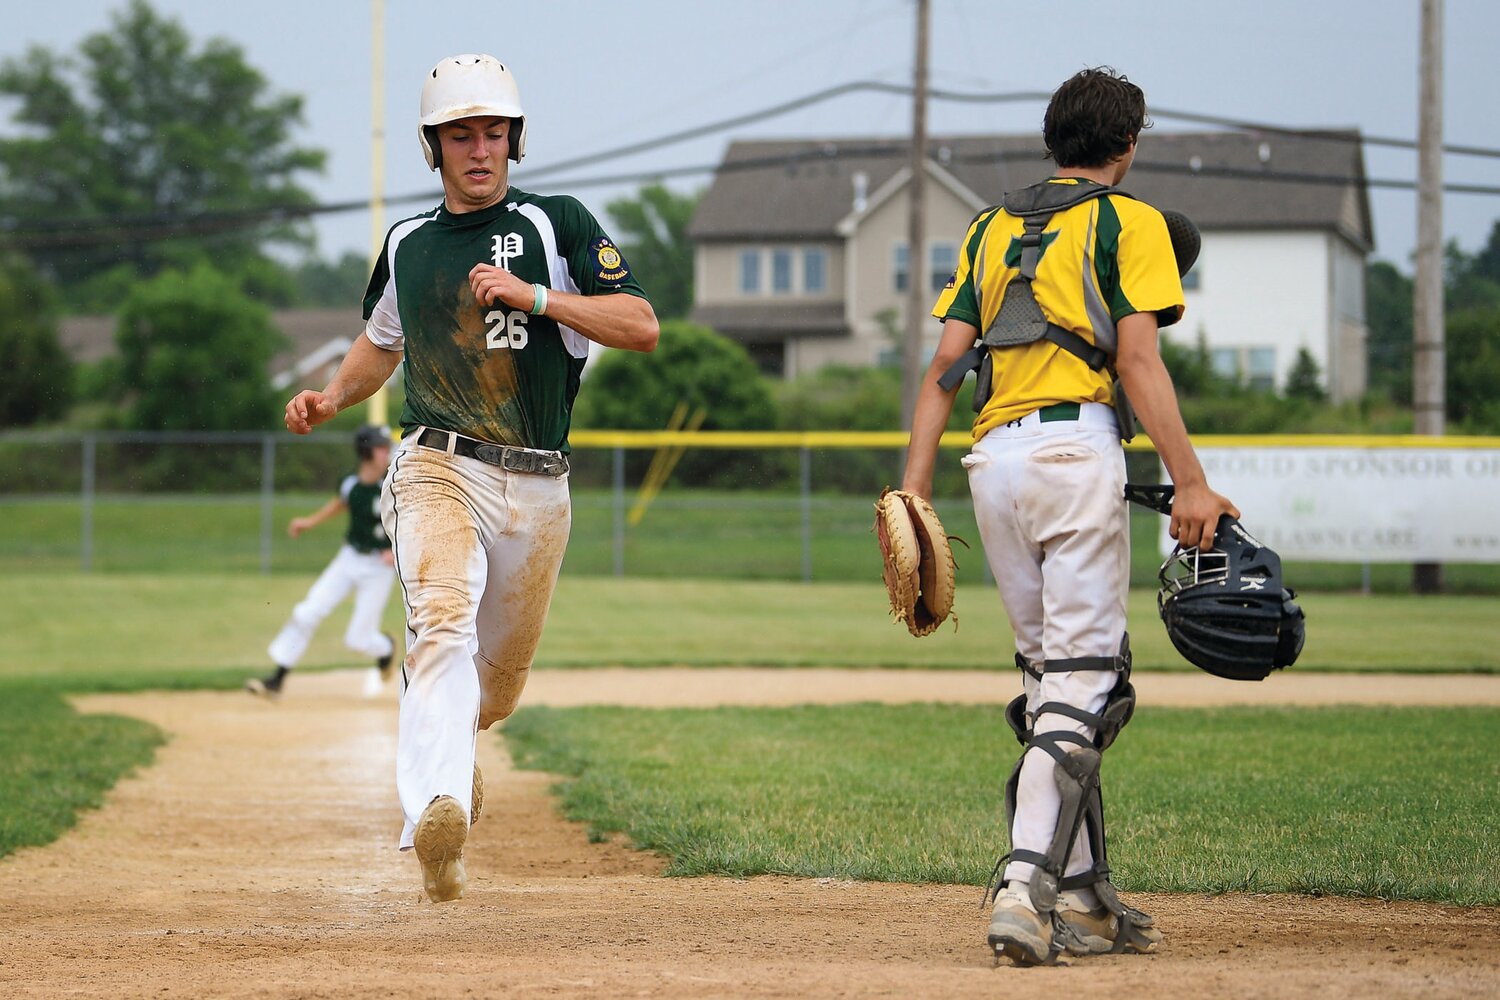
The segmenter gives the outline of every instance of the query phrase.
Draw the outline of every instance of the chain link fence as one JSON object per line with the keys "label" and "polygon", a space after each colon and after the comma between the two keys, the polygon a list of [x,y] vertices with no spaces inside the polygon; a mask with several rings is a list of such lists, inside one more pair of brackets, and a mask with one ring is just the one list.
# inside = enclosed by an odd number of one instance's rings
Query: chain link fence
{"label": "chain link fence", "polygon": [[[316,573],[342,539],[342,517],[293,540],[285,530],[289,520],[324,505],[356,463],[348,434],[102,432],[13,432],[0,434],[0,568],[12,574],[75,571],[133,573]],[[578,575],[874,582],[881,574],[872,528],[874,500],[882,486],[899,483],[904,435],[782,435],[805,443],[756,444],[774,435],[717,436],[710,448],[684,434],[578,432],[572,459],[573,528],[563,572]],[[946,528],[971,547],[955,546],[961,582],[989,581],[958,454],[964,440],[949,438],[934,486],[935,501]],[[1289,577],[1302,589],[1409,590],[1409,565],[1288,564]],[[1154,586],[1160,524],[1158,516],[1132,507],[1133,583]],[[1448,566],[1450,590],[1500,593],[1500,568]],[[1130,481],[1160,482],[1161,474],[1154,452],[1127,451]],[[665,459],[672,473],[654,496],[651,486]]]}

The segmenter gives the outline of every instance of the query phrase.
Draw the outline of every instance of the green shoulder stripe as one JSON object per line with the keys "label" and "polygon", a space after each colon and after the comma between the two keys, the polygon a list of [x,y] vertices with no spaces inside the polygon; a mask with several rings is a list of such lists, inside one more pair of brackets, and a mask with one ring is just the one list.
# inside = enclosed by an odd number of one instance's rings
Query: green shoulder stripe
{"label": "green shoulder stripe", "polygon": [[1120,274],[1118,258],[1122,223],[1110,197],[1106,196],[1097,199],[1099,207],[1097,217],[1094,252],[1094,266],[1101,294],[1112,316],[1117,319],[1136,311],[1124,294]]}

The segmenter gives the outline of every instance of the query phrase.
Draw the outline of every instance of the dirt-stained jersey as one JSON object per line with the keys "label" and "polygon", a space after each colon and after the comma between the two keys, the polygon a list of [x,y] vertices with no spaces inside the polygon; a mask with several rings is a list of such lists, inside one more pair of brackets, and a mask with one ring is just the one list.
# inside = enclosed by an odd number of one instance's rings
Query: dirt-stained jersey
{"label": "dirt-stained jersey", "polygon": [[404,350],[406,400],[400,423],[407,432],[421,425],[450,430],[481,440],[534,449],[567,451],[571,411],[590,343],[582,334],[543,316],[499,305],[480,308],[472,293],[467,275],[479,262],[504,267],[522,280],[562,291],[591,295],[621,292],[646,297],[617,248],[588,210],[570,196],[539,196],[511,187],[499,204],[474,213],[455,214],[442,207],[392,226],[363,301],[367,337],[380,348]]}

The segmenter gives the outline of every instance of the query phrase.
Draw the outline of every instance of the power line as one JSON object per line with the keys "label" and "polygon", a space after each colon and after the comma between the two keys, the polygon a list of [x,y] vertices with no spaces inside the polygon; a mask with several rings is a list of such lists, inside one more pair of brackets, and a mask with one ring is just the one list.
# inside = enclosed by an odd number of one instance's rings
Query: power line
{"label": "power line", "polygon": [[[368,209],[367,200],[353,200],[328,204],[187,215],[170,214],[44,223],[19,223],[0,230],[11,244],[21,249],[58,249],[205,235],[316,216]],[[852,158],[862,159],[899,158],[906,156],[905,147],[883,144],[867,146],[812,147],[796,153],[746,158],[727,163],[705,163],[567,179],[562,183],[571,189],[612,186],[694,176],[780,168]],[[1245,180],[1258,182],[1342,186],[1357,184],[1376,189],[1416,190],[1416,181],[1393,178],[1354,178],[1349,175],[1205,165],[1195,168],[1189,164],[1136,159],[1131,167],[1133,172],[1171,174],[1186,177]],[[1037,161],[1035,152],[953,154],[947,162],[986,163]],[[1500,186],[1451,182],[1442,185],[1446,193],[1500,196]],[[387,204],[437,204],[443,198],[441,189],[386,198]],[[535,174],[521,178],[529,185]]]}
{"label": "power line", "polygon": [[[144,241],[227,232],[231,230],[369,208],[365,199],[313,205],[285,205],[246,210],[187,214],[160,213],[99,219],[28,222],[0,218],[0,233],[22,249],[94,246],[113,242]],[[868,92],[910,95],[911,85],[869,81],[852,81],[736,116],[525,171],[519,180],[528,184],[582,166],[653,150],[776,117],[851,93]],[[1365,136],[1350,131],[1306,130],[1199,113],[1156,108],[1153,115],[1231,129],[1333,141],[1416,148],[1412,140]],[[583,188],[763,168],[807,158],[807,152],[793,157],[784,156],[643,170],[610,175],[566,179],[568,187]],[[1132,169],[1208,177],[1219,177],[1293,183],[1349,184],[1348,175],[1325,175],[1265,170],[1139,162]],[[933,99],[972,103],[1003,103],[1048,100],[1051,94],[1038,91],[968,92],[934,89],[928,92]],[[884,145],[863,147],[834,147],[836,156],[905,156],[905,146]],[[1448,193],[1500,195],[1500,186],[1449,182],[1442,187]],[[434,203],[442,198],[441,190],[390,197],[387,204]],[[1415,181],[1365,177],[1362,182],[1372,188],[1415,190]],[[1444,145],[1446,153],[1500,158],[1500,149]],[[1029,158],[1029,154],[972,154],[958,159],[1000,161]]]}

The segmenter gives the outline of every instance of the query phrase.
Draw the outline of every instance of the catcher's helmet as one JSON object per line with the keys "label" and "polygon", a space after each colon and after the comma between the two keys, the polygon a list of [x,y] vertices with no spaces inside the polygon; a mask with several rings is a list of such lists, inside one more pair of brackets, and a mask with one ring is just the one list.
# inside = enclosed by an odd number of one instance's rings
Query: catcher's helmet
{"label": "catcher's helmet", "polygon": [[1220,518],[1211,552],[1178,546],[1160,568],[1159,610],[1171,642],[1186,659],[1209,673],[1235,680],[1262,680],[1273,670],[1293,665],[1305,641],[1305,615],[1295,600],[1295,593],[1283,585],[1279,555],[1253,538],[1237,520],[1226,515]]}
{"label": "catcher's helmet", "polygon": [[462,54],[443,59],[429,72],[420,97],[419,140],[430,168],[436,170],[441,164],[441,151],[436,134],[436,125],[464,118],[480,116],[494,116],[512,119],[509,159],[519,162],[525,153],[526,121],[514,75],[506,66],[492,56],[480,54]]}
{"label": "catcher's helmet", "polygon": [[1164,209],[1162,214],[1167,226],[1169,235],[1180,277],[1185,276],[1195,263],[1201,249],[1201,235],[1195,224],[1184,214]]}
{"label": "catcher's helmet", "polygon": [[360,427],[355,433],[354,442],[358,457],[362,460],[371,458],[375,449],[382,447],[389,448],[392,443],[389,433],[385,428],[371,425]]}

